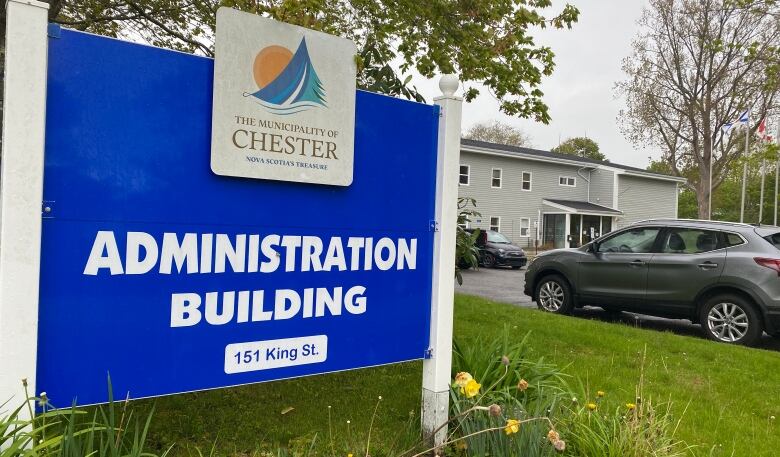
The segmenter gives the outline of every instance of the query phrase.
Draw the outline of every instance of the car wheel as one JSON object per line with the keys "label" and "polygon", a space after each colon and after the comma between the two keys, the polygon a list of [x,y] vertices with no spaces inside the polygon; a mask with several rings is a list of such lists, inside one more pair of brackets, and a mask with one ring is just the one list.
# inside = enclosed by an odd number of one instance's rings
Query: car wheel
{"label": "car wheel", "polygon": [[537,285],[535,297],[537,302],[538,307],[544,311],[560,314],[569,314],[573,308],[573,301],[570,287],[567,281],[562,277],[558,275],[549,275],[541,279]]}
{"label": "car wheel", "polygon": [[753,305],[743,298],[737,295],[724,294],[713,297],[707,300],[701,309],[700,322],[707,337],[713,340],[733,344],[752,345],[759,339],[763,331],[761,320]]}
{"label": "car wheel", "polygon": [[491,268],[495,267],[496,263],[496,261],[494,255],[490,253],[486,253],[484,257],[484,263],[485,267],[490,268]]}

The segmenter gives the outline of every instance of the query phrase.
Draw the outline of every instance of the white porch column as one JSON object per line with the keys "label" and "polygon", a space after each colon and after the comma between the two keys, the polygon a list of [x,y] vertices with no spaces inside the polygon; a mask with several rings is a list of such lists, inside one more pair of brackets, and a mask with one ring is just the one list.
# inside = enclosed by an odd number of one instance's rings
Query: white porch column
{"label": "white porch column", "polygon": [[433,267],[430,342],[429,358],[423,361],[422,428],[425,437],[430,437],[433,445],[438,446],[446,440],[447,428],[443,428],[432,437],[433,431],[447,422],[450,384],[453,323],[455,251],[461,122],[462,98],[454,96],[459,84],[456,75],[443,75],[438,83],[443,95],[433,99],[440,108],[438,135],[437,172],[435,216],[438,228],[434,235],[434,263]]}
{"label": "white porch column", "polygon": [[10,399],[10,410],[21,404],[25,398],[22,383],[23,378],[27,379],[31,394],[35,393],[41,231],[47,61],[47,22],[48,4],[32,0],[7,0],[6,5],[6,43],[2,138],[2,162],[0,170],[0,404]]}
{"label": "white porch column", "polygon": [[565,216],[565,223],[564,244],[564,248],[570,248],[569,237],[571,235],[570,230],[570,219],[571,217],[570,213],[566,213]]}

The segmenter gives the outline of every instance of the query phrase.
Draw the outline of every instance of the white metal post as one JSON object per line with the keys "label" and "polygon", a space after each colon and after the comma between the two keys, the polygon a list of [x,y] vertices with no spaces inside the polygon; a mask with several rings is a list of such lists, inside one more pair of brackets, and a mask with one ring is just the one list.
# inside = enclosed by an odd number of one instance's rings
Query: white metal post
{"label": "white metal post", "polygon": [[6,19],[5,66],[2,138],[2,160],[0,170],[0,404],[11,399],[11,409],[25,400],[21,379],[27,379],[31,394],[35,392],[41,229],[47,59],[47,22],[48,4],[32,0],[6,0]]}
{"label": "white metal post", "polygon": [[765,177],[765,161],[766,160],[762,159],[760,167],[761,167],[761,178],[760,182],[761,186],[760,193],[760,202],[759,209],[758,224],[762,224],[763,214],[764,195]]}
{"label": "white metal post", "polygon": [[744,153],[745,161],[743,164],[743,168],[742,183],[741,194],[740,217],[740,223],[744,222],[744,216],[746,193],[746,186],[748,166],[747,162],[749,155],[749,147],[750,125],[750,117],[748,112],[745,135],[745,151]]}
{"label": "white metal post", "polygon": [[462,99],[454,95],[460,83],[455,75],[443,75],[438,83],[443,94],[433,100],[440,108],[438,140],[435,218],[438,228],[434,235],[434,260],[432,280],[431,322],[430,333],[430,354],[423,362],[422,423],[423,433],[436,447],[445,441],[448,429],[444,426],[432,436],[434,431],[447,422],[451,376],[451,362],[453,327],[455,250],[456,236],[458,183],[461,125]]}
{"label": "white metal post", "polygon": [[[776,164],[775,175],[775,190],[773,200],[774,198],[774,212],[773,225],[777,227],[778,209],[778,184],[780,180],[780,157],[776,156],[775,159]],[[776,124],[776,128],[775,143],[780,146],[780,116],[775,119]]]}

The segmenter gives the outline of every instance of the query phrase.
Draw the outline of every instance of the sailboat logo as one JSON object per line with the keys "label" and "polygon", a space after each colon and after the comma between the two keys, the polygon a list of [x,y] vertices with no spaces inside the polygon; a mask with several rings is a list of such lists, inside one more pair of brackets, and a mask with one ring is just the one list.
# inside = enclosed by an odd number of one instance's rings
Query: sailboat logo
{"label": "sailboat logo", "polygon": [[325,97],[325,89],[314,68],[309,55],[305,39],[303,38],[294,54],[287,48],[276,45],[266,47],[259,51],[255,58],[253,68],[253,76],[258,88],[255,92],[244,92],[244,97],[251,97],[268,111],[275,114],[286,115],[293,114],[319,107],[327,107]]}

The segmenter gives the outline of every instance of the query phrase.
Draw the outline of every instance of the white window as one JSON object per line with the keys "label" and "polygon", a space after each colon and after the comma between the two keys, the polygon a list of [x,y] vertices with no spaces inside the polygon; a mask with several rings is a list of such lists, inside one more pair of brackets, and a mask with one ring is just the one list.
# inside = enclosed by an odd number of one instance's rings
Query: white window
{"label": "white window", "polygon": [[489,231],[490,230],[500,232],[500,217],[490,217]]}
{"label": "white window", "polygon": [[523,237],[527,237],[529,236],[530,228],[530,218],[520,218],[520,236]]}
{"label": "white window", "polygon": [[467,186],[469,185],[470,177],[470,166],[461,164],[460,166],[459,177],[459,184],[462,185]]}
{"label": "white window", "polygon": [[563,186],[574,187],[576,186],[576,179],[575,177],[567,176],[559,176],[559,185]]}
{"label": "white window", "polygon": [[531,191],[531,172],[527,172],[525,170],[521,175],[521,189],[524,191]]}
{"label": "white window", "polygon": [[492,169],[491,178],[491,187],[494,188],[501,188],[502,186],[502,169],[494,168]]}

